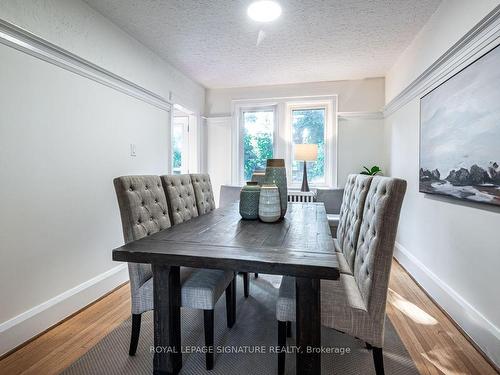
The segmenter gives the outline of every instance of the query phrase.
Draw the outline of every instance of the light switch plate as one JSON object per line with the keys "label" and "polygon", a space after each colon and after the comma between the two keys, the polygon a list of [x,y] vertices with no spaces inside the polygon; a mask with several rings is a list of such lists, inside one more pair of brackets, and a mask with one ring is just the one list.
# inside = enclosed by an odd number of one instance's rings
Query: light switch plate
{"label": "light switch plate", "polygon": [[136,155],[136,145],[134,144],[130,144],[130,156],[135,157]]}

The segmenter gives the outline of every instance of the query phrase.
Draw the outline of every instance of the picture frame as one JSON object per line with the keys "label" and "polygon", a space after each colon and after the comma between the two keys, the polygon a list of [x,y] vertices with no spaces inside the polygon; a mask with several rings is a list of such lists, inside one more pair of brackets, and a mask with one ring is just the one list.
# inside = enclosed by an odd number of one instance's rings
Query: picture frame
{"label": "picture frame", "polygon": [[422,193],[442,195],[466,201],[500,206],[500,45],[497,45],[422,97],[420,101],[419,190]]}

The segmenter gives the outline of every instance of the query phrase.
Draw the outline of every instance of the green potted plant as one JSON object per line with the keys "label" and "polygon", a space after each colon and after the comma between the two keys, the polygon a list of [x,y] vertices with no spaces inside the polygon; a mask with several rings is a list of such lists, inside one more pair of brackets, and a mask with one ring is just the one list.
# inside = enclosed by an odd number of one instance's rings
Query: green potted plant
{"label": "green potted plant", "polygon": [[365,166],[363,166],[364,170],[360,172],[360,174],[365,175],[369,175],[374,176],[382,172],[381,168],[378,166],[374,166],[370,169]]}

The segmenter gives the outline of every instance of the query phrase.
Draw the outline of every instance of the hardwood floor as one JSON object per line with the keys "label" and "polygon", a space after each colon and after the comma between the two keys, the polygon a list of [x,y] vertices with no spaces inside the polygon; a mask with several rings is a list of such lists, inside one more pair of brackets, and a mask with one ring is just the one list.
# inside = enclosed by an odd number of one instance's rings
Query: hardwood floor
{"label": "hardwood floor", "polygon": [[126,319],[130,316],[130,298],[129,285],[126,284],[92,305],[43,334],[0,361],[0,374],[13,375],[17,374],[50,375],[59,373],[84,354],[92,347]]}
{"label": "hardwood floor", "polygon": [[388,295],[387,314],[400,336],[421,374],[479,374],[483,375],[498,374],[495,370],[463,335],[446,315],[438,308],[400,265],[394,260],[392,269]]}
{"label": "hardwood floor", "polygon": [[[388,315],[418,368],[421,374],[471,374],[492,375],[497,373],[445,315],[418,286],[398,263],[394,262],[392,270],[387,310]],[[130,305],[129,288],[127,284],[43,334],[0,361],[0,374],[42,374],[46,375],[57,374],[80,357],[122,322],[130,316]]]}

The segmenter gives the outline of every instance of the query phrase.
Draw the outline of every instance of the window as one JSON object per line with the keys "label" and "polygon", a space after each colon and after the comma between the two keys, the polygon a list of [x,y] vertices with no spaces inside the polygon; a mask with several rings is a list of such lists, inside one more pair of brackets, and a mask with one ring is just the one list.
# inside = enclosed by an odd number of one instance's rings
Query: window
{"label": "window", "polygon": [[233,126],[237,130],[231,134],[233,138],[231,183],[240,185],[251,179],[252,175],[255,171],[264,170],[267,158],[284,158],[287,169],[288,184],[291,189],[299,189],[302,181],[303,161],[294,160],[295,144],[318,144],[318,155],[317,160],[307,162],[308,179],[311,187],[330,187],[336,185],[336,96],[318,96],[320,97],[267,99],[257,100],[234,100],[233,105],[234,121]]}
{"label": "window", "polygon": [[189,117],[185,116],[179,116],[174,118],[172,129],[172,174],[179,174],[188,173],[188,144],[189,140],[188,135]]}
{"label": "window", "polygon": [[[326,108],[298,108],[294,107],[291,111],[292,143],[292,155],[294,154],[293,149],[295,144],[318,144],[318,156],[316,161],[307,161],[307,170],[308,180],[312,185],[325,184],[325,136]],[[302,179],[303,170],[301,161],[292,160],[292,183],[300,183]]]}
{"label": "window", "polygon": [[268,109],[254,110],[242,110],[243,156],[243,181],[250,181],[254,171],[266,169],[266,160],[273,157],[274,132],[275,120],[275,115],[273,107]]}

